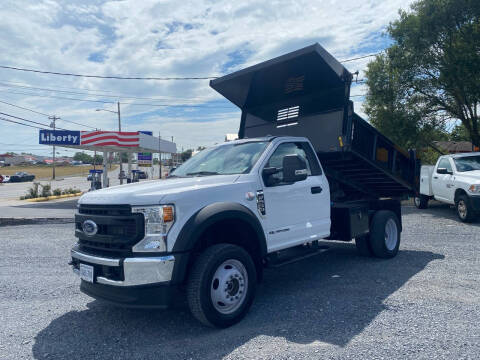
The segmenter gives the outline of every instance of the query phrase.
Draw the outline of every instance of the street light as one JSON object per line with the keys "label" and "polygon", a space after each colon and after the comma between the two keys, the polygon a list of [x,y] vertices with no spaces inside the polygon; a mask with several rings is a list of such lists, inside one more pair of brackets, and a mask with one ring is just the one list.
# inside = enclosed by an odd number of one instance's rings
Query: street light
{"label": "street light", "polygon": [[[120,104],[121,103],[117,102],[117,111],[110,110],[104,109],[96,109],[96,111],[105,111],[117,114],[118,116],[118,129],[120,133],[121,131],[121,121],[120,108]],[[119,152],[120,162],[120,183],[122,186],[123,182],[123,169],[122,158],[122,154],[123,153]]]}

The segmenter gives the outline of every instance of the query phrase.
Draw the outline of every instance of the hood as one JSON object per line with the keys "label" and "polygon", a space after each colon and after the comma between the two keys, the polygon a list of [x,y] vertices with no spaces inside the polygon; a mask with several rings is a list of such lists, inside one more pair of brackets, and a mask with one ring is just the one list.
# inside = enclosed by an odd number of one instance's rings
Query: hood
{"label": "hood", "polygon": [[222,175],[206,176],[183,178],[174,178],[162,180],[154,180],[124,185],[115,186],[86,193],[79,200],[79,204],[121,204],[140,205],[159,204],[163,198],[167,195],[175,194],[203,189],[229,185],[235,182],[239,175]]}
{"label": "hood", "polygon": [[456,175],[457,178],[460,178],[465,181],[470,182],[470,184],[480,184],[480,170],[472,170],[474,171],[458,172]]}

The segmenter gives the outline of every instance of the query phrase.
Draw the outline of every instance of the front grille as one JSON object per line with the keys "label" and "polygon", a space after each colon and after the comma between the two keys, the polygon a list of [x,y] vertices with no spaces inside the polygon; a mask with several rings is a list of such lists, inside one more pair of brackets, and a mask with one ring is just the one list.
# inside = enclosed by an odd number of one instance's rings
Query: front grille
{"label": "front grille", "polygon": [[79,208],[79,214],[92,215],[117,216],[125,216],[131,215],[131,205],[85,205],[81,204]]}
{"label": "front grille", "polygon": [[[80,205],[78,212],[75,217],[75,224],[76,228],[75,233],[79,240],[80,249],[99,255],[107,255],[126,256],[130,254],[132,247],[144,237],[144,218],[142,214],[132,214],[130,205]],[[87,236],[82,229],[82,223],[87,220],[91,220],[96,223],[98,229],[96,234],[92,236]]]}

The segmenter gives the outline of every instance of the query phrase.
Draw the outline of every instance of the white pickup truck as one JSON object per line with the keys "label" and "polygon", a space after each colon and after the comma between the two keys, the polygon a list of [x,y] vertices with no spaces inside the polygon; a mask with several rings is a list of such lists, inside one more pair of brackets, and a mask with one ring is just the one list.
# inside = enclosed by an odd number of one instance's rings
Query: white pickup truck
{"label": "white pickup truck", "polygon": [[81,279],[80,290],[95,298],[126,306],[167,308],[179,296],[186,297],[192,314],[206,325],[224,327],[234,324],[245,315],[253,301],[257,283],[262,277],[264,267],[277,267],[324,251],[326,247],[319,240],[354,241],[361,255],[391,258],[398,252],[402,227],[400,199],[415,191],[416,157],[400,149],[355,113],[349,96],[352,74],[317,44],[212,81],[210,85],[242,109],[238,140],[218,145],[204,150],[173,171],[167,179],[118,186],[90,192],[81,197],[75,220],[75,236],[79,239],[71,251],[71,266]]}
{"label": "white pickup truck", "polygon": [[480,152],[475,153],[466,153],[450,155],[446,155],[439,157],[435,166],[422,166],[420,177],[420,192],[419,196],[415,197],[415,205],[421,209],[427,208],[429,200],[432,199],[449,204],[454,205],[459,219],[464,222],[471,222],[480,216]]}

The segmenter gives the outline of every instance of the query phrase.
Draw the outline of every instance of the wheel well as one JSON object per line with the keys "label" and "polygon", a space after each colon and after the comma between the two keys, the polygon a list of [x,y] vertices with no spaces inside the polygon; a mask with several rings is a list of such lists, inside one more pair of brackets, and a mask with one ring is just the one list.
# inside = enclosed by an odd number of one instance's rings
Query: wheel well
{"label": "wheel well", "polygon": [[460,188],[458,188],[455,192],[454,201],[456,202],[457,200],[460,195],[467,195],[466,191]]}
{"label": "wheel well", "polygon": [[216,222],[204,230],[199,237],[193,249],[193,255],[190,259],[190,263],[187,270],[192,266],[197,254],[201,253],[205,249],[213,245],[223,243],[227,243],[239,246],[246,250],[252,258],[256,267],[258,280],[261,281],[263,270],[263,260],[262,251],[259,238],[254,228],[246,221],[239,219],[224,219]]}

